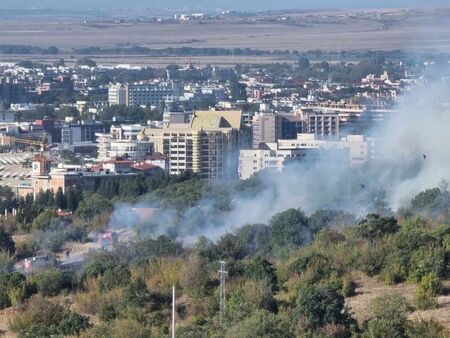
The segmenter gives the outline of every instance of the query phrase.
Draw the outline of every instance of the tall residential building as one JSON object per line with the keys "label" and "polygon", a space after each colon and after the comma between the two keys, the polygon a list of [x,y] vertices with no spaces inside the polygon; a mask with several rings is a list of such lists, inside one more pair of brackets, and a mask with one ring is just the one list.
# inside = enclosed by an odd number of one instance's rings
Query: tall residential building
{"label": "tall residential building", "polygon": [[279,137],[281,132],[280,127],[279,118],[273,113],[257,113],[253,116],[252,123],[252,145],[253,149],[258,149],[260,143],[271,143],[275,142]]}
{"label": "tall residential building", "polygon": [[242,111],[196,111],[190,123],[171,123],[164,125],[162,129],[146,128],[143,133],[143,139],[153,143],[156,151],[160,152],[169,158],[169,173],[174,174],[179,174],[185,171],[191,171],[199,174],[202,179],[231,179],[237,177],[237,173],[239,146],[239,133],[242,122]]}
{"label": "tall residential building", "polygon": [[301,132],[314,134],[317,138],[322,139],[339,139],[339,127],[340,117],[336,114],[322,114],[307,114],[304,122],[303,131]]}
{"label": "tall residential building", "polygon": [[298,133],[302,133],[302,117],[290,114],[284,114],[264,113],[255,113],[252,119],[252,149],[258,149],[260,143],[273,143],[280,139],[295,139]]}

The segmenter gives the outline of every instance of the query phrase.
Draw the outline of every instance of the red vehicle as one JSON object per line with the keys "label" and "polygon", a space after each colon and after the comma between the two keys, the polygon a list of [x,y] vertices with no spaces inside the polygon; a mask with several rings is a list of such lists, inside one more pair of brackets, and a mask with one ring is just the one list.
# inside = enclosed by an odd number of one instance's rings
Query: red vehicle
{"label": "red vehicle", "polygon": [[118,234],[114,232],[106,232],[102,233],[98,233],[98,243],[100,244],[101,248],[105,250],[109,250],[113,248],[118,242]]}

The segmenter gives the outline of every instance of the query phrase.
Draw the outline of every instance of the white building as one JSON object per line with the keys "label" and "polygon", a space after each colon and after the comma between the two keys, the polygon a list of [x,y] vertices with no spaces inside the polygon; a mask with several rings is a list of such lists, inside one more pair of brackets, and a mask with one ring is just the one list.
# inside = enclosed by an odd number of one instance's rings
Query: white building
{"label": "white building", "polygon": [[369,159],[369,142],[361,135],[350,135],[338,141],[317,140],[314,134],[298,134],[297,140],[280,140],[276,143],[268,143],[256,150],[240,150],[239,165],[238,170],[240,179],[246,179],[263,170],[271,170],[282,171],[288,162],[293,161],[298,161],[310,154],[317,155],[320,150],[328,150],[347,151],[350,165],[360,165],[366,163]]}
{"label": "white building", "polygon": [[256,173],[263,170],[273,170],[281,172],[289,161],[293,161],[298,160],[305,156],[307,151],[303,149],[278,149],[278,143],[268,143],[263,149],[242,150],[240,151],[238,172],[240,179],[248,179]]}
{"label": "white building", "polygon": [[139,83],[123,85],[117,84],[110,86],[108,93],[108,101],[111,105],[144,106],[159,106],[162,102],[171,101],[177,101],[183,94],[183,89],[179,82],[175,81],[168,82],[161,82]]}
{"label": "white building", "polygon": [[110,160],[119,157],[135,160],[140,160],[146,158],[151,152],[153,147],[151,143],[138,140],[138,135],[143,131],[144,127],[140,125],[121,125],[119,126],[112,126],[110,133],[96,133],[97,140],[98,156],[99,160],[104,161]]}

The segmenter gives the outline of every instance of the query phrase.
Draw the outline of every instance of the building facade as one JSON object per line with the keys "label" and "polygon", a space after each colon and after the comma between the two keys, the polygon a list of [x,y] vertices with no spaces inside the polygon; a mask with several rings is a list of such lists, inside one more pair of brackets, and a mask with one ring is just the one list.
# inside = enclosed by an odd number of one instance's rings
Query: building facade
{"label": "building facade", "polygon": [[146,128],[142,135],[143,139],[154,144],[154,150],[168,157],[170,174],[179,174],[185,171],[190,171],[198,174],[203,179],[231,179],[237,177],[237,172],[239,148],[239,133],[242,122],[242,111],[196,111],[190,123],[172,123],[165,125],[161,128]]}

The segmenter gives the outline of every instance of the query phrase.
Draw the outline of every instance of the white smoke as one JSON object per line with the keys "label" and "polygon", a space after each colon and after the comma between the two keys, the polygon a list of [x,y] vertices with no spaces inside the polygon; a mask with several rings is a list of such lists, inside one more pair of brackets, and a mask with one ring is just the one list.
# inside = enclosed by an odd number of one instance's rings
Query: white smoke
{"label": "white smoke", "polygon": [[[439,81],[416,89],[404,96],[396,112],[373,132],[377,137],[377,158],[365,165],[357,168],[348,166],[348,157],[339,154],[325,153],[317,159],[292,165],[286,168],[283,173],[266,172],[259,175],[263,186],[257,195],[248,196],[232,191],[231,211],[221,213],[217,212],[217,205],[211,200],[206,198],[182,215],[173,210],[163,210],[159,216],[151,220],[141,222],[140,229],[144,235],[154,236],[165,234],[182,239],[186,242],[194,242],[201,234],[213,240],[246,224],[267,223],[274,214],[292,208],[301,208],[309,214],[319,209],[337,209],[354,213],[359,216],[374,210],[374,204],[383,202],[384,196],[389,207],[395,208],[408,205],[409,201],[419,192],[427,188],[435,187],[443,180],[450,180],[450,93],[449,88],[444,82]],[[111,220],[122,220],[131,225],[128,212],[131,207],[154,207],[143,202],[136,205],[117,205]]]}

